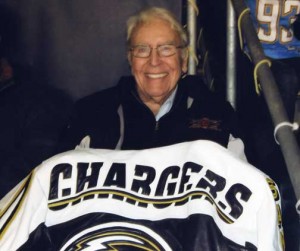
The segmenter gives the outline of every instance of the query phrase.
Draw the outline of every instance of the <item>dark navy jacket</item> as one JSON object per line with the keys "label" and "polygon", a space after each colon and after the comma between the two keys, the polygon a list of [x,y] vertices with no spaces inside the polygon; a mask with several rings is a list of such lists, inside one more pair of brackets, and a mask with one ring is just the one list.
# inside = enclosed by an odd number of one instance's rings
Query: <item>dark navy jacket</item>
{"label": "dark navy jacket", "polygon": [[179,81],[176,96],[171,110],[156,122],[155,117],[149,108],[141,102],[136,91],[135,85],[135,81],[133,77],[122,77],[117,86],[96,93],[82,99],[77,102],[74,113],[65,137],[62,143],[62,150],[66,150],[73,149],[84,137],[89,136],[91,140],[90,147],[94,148],[121,149],[145,149],[201,139],[212,140],[226,147],[231,133],[234,137],[241,137],[238,128],[234,110],[229,103],[221,99],[209,90],[199,77],[191,76],[187,76]]}

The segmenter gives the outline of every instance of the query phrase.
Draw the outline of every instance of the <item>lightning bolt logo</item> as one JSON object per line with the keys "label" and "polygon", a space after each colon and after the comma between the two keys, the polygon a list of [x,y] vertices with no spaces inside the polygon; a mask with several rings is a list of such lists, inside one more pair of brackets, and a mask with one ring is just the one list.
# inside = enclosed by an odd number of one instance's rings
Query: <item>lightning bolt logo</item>
{"label": "lightning bolt logo", "polygon": [[172,250],[163,238],[157,234],[152,230],[146,227],[141,225],[123,222],[112,222],[99,225],[82,231],[71,238],[59,251],[131,251],[170,251]]}

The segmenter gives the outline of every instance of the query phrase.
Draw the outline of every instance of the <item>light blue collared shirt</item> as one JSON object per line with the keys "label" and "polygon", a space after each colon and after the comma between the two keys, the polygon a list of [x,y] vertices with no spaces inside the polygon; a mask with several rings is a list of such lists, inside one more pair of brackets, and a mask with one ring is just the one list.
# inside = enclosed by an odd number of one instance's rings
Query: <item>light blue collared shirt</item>
{"label": "light blue collared shirt", "polygon": [[172,93],[164,103],[163,103],[155,117],[157,122],[162,116],[163,116],[170,111],[171,108],[174,102],[175,97],[177,90],[177,85],[175,89]]}

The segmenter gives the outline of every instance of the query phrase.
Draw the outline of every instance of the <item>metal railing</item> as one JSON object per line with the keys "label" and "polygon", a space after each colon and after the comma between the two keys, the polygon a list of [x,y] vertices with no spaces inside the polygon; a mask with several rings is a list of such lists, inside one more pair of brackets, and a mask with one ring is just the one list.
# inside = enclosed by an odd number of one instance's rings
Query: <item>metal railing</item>
{"label": "metal railing", "polygon": [[231,1],[232,0],[227,0],[227,10],[226,14],[227,17],[226,22],[227,26],[226,39],[226,62],[227,60],[226,69],[226,94],[227,102],[228,100],[235,109],[236,109],[236,52],[237,48],[236,43],[237,43],[236,34],[236,18],[233,7]]}
{"label": "metal railing", "polygon": [[264,53],[251,19],[249,12],[246,12],[247,6],[243,0],[231,0],[237,17],[239,17],[240,28],[244,37],[247,42],[247,45],[249,49],[250,56],[254,65],[257,66],[257,76],[271,116],[273,123],[275,129],[276,127],[276,137],[281,149],[295,193],[297,200],[297,208],[298,215],[300,210],[300,153],[297,141],[291,126],[292,124],[289,120],[286,112],[284,108],[282,100],[274,78],[269,66],[267,63],[267,59]]}

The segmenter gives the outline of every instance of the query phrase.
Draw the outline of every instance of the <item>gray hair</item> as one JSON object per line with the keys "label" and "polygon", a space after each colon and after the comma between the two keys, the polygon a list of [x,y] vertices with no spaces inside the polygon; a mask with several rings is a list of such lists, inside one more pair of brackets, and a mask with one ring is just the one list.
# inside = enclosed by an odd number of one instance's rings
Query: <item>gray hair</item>
{"label": "gray hair", "polygon": [[152,20],[153,19],[158,18],[168,22],[173,30],[177,33],[181,41],[181,46],[187,47],[188,45],[188,37],[186,32],[183,27],[176,18],[174,14],[168,10],[163,8],[155,7],[151,7],[144,10],[143,10],[136,15],[130,17],[127,22],[127,45],[130,46],[131,40],[133,34],[135,29],[140,25],[148,22]]}

